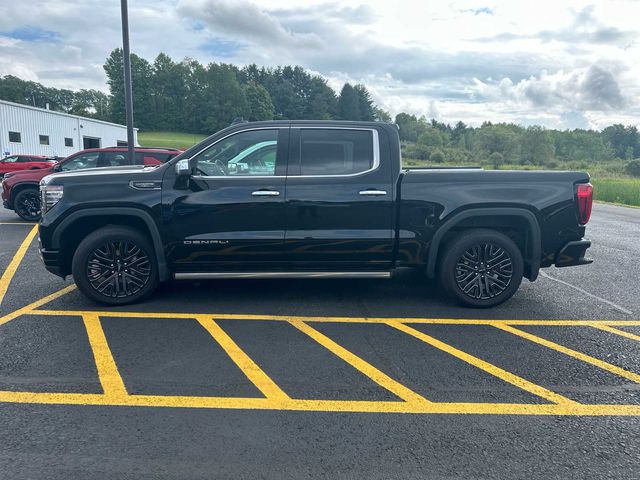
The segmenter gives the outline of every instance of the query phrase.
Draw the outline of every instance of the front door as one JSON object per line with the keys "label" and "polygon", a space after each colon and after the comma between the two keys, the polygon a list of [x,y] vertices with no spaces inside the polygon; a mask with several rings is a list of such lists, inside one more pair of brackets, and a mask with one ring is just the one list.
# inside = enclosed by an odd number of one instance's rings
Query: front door
{"label": "front door", "polygon": [[171,170],[165,178],[163,189],[163,206],[165,210],[166,230],[169,240],[166,255],[171,267],[178,272],[201,271],[199,272],[269,269],[282,260],[285,225],[284,201],[285,191],[285,174],[289,127],[251,129],[228,135],[205,148],[191,159],[192,175],[186,186],[176,184]]}
{"label": "front door", "polygon": [[384,156],[381,162],[380,132],[374,128],[292,127],[290,156],[287,183],[286,206],[287,228],[285,246],[287,257],[294,268],[332,271],[369,270],[386,270],[391,266],[393,242],[394,194],[388,147],[382,150]]}

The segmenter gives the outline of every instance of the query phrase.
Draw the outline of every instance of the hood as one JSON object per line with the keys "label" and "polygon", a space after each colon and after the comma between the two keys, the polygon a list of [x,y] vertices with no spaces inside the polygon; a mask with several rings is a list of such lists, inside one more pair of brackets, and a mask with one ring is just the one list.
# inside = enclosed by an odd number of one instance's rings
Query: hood
{"label": "hood", "polygon": [[67,178],[87,176],[97,177],[95,176],[112,175],[137,173],[154,172],[158,166],[132,165],[127,165],[125,166],[103,167],[97,168],[81,169],[73,171],[59,172],[48,175],[42,179],[42,183],[47,184],[56,180],[63,180]]}
{"label": "hood", "polygon": [[5,178],[17,177],[28,176],[32,176],[38,173],[43,174],[41,173],[49,172],[51,167],[44,167],[46,168],[31,169],[11,171],[5,174]]}

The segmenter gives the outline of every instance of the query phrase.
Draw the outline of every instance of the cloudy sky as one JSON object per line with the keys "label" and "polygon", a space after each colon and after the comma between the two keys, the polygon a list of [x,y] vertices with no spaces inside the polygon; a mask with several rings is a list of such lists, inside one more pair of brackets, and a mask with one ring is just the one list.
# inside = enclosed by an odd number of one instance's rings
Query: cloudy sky
{"label": "cloudy sky", "polygon": [[[555,128],[601,128],[612,123],[639,124],[640,108],[640,0],[572,1],[484,0],[377,1],[287,0],[129,0],[132,50],[151,61],[161,50],[176,59],[191,57],[204,62],[270,65],[298,64],[327,78],[336,91],[346,81],[367,84],[377,104],[394,114],[404,111],[448,122],[462,121],[476,125],[485,121],[513,121],[524,125],[539,124]],[[11,74],[55,87],[107,89],[102,64],[110,51],[121,44],[119,0],[30,0],[26,2],[0,0],[0,75]]]}

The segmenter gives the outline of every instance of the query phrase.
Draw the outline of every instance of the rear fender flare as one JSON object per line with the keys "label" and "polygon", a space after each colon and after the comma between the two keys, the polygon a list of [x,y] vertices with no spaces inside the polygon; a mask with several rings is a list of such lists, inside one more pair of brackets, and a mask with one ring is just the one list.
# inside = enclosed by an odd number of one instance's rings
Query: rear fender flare
{"label": "rear fender flare", "polygon": [[434,235],[428,253],[427,266],[426,273],[429,278],[434,278],[437,264],[438,255],[442,240],[447,232],[448,232],[458,224],[468,218],[483,216],[487,217],[512,216],[516,216],[524,219],[529,227],[529,233],[531,237],[529,248],[523,255],[525,262],[529,267],[530,271],[528,278],[532,281],[536,279],[540,268],[541,254],[541,235],[539,223],[535,215],[531,211],[520,208],[496,207],[494,208],[482,208],[466,210],[456,214],[444,222]]}

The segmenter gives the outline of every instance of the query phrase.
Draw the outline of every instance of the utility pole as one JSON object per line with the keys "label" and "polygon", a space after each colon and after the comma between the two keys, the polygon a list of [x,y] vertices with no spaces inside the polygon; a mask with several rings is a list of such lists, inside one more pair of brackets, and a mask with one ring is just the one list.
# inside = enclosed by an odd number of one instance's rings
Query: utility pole
{"label": "utility pole", "polygon": [[128,16],[128,11],[127,0],[121,0],[121,14],[122,26],[123,48],[124,83],[127,135],[128,159],[129,164],[135,165],[134,141],[133,118],[133,107],[132,86],[130,56]]}

